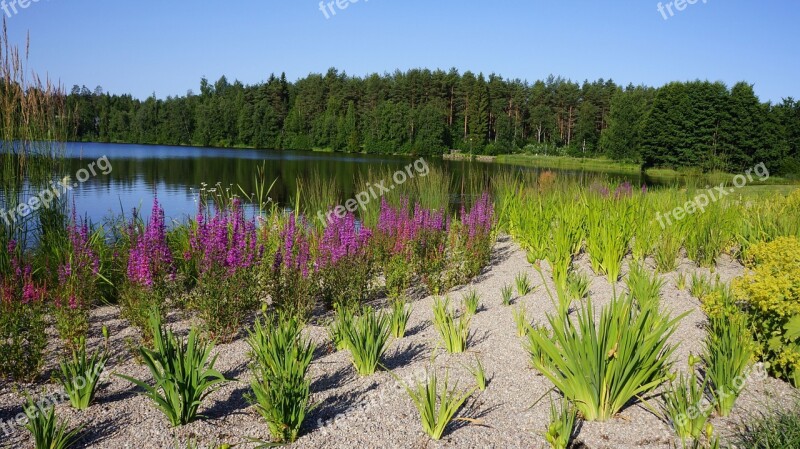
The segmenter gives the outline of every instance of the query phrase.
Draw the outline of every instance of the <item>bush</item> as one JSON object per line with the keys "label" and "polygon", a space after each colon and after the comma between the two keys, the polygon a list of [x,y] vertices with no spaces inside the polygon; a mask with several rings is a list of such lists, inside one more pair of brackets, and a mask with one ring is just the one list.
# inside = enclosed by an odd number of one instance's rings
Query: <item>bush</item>
{"label": "bush", "polygon": [[211,337],[226,342],[235,338],[240,328],[240,324],[257,308],[260,302],[258,286],[257,267],[261,257],[261,251],[257,244],[256,226],[254,221],[245,219],[244,211],[238,199],[234,199],[229,209],[218,209],[214,217],[206,217],[202,208],[196,217],[197,225],[190,233],[190,250],[183,258],[191,260],[198,270],[197,285],[189,304],[204,322],[205,329]]}
{"label": "bush", "polygon": [[311,254],[311,246],[309,233],[302,218],[290,214],[280,233],[282,243],[275,253],[274,259],[271,265],[265,264],[268,268],[266,289],[275,308],[281,312],[300,317],[307,317],[314,308],[318,291],[317,284],[317,276],[314,270]]}
{"label": "bush", "polygon": [[792,381],[796,387],[800,386],[800,240],[794,237],[781,237],[772,242],[755,244],[749,249],[745,264],[748,270],[744,275],[732,282],[732,289],[735,299],[741,302],[743,310],[748,317],[758,346],[758,355],[761,360],[769,363],[769,374]]}
{"label": "bush", "polygon": [[612,417],[631,401],[655,389],[668,378],[669,359],[674,350],[666,341],[674,333],[677,323],[682,317],[671,319],[654,308],[645,308],[638,310],[630,296],[612,299],[610,304],[603,308],[598,322],[590,299],[578,312],[574,321],[563,313],[547,316],[552,331],[531,327],[528,331],[528,348],[533,366],[554,383],[564,396],[574,403],[585,419],[604,421]]}
{"label": "bush", "polygon": [[101,293],[96,282],[98,278],[100,264],[98,256],[92,248],[91,238],[89,227],[86,222],[78,223],[73,211],[72,219],[67,228],[69,246],[66,259],[58,269],[58,287],[56,291],[54,312],[56,328],[62,340],[69,348],[73,348],[73,344],[86,336],[89,328],[89,315],[91,308],[97,301]]}
{"label": "bush", "polygon": [[184,425],[203,417],[197,413],[203,400],[216,386],[229,380],[214,368],[216,356],[209,361],[213,344],[200,341],[196,329],[192,328],[186,341],[181,341],[168,330],[164,331],[160,315],[156,310],[150,313],[151,332],[154,337],[154,351],[140,346],[139,351],[144,363],[149,369],[154,380],[154,386],[128,376],[118,375],[144,389],[147,395],[164,414],[173,426]]}
{"label": "bush", "polygon": [[343,218],[335,217],[327,225],[319,242],[317,262],[321,281],[321,297],[328,308],[334,308],[338,305],[349,307],[353,306],[358,307],[369,298],[371,291],[374,267],[373,256],[369,246],[372,233],[369,229],[357,224],[354,214],[348,214]]}
{"label": "bush", "polygon": [[46,310],[45,304],[46,290],[34,281],[31,266],[23,260],[13,239],[9,244],[7,250],[10,266],[10,274],[0,277],[0,377],[8,377],[17,381],[32,381],[38,376],[43,363],[44,353],[47,343],[45,314]]}
{"label": "bush", "polygon": [[130,245],[127,261],[127,275],[120,296],[121,315],[141,331],[146,342],[150,342],[155,336],[151,334],[150,315],[155,309],[162,318],[166,309],[165,303],[175,274],[172,255],[166,239],[165,215],[156,198],[153,204],[150,218],[145,228],[141,229],[140,222],[136,213],[127,227],[125,233]]}
{"label": "bush", "polygon": [[254,394],[248,398],[267,422],[271,434],[279,443],[291,443],[297,439],[301,427],[309,411],[310,383],[306,375],[313,356],[314,345],[301,337],[301,323],[295,318],[285,316],[262,321],[258,319],[248,341],[252,351],[253,363],[251,367],[253,374],[251,385]]}

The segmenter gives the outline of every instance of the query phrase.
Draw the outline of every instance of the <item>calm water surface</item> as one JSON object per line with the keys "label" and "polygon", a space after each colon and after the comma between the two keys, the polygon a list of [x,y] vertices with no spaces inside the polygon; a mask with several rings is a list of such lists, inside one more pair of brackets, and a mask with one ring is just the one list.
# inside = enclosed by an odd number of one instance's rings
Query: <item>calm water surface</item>
{"label": "calm water surface", "polygon": [[[103,156],[107,157],[113,170],[107,175],[98,173],[73,189],[73,195],[79,215],[87,216],[96,222],[124,212],[129,216],[133,207],[141,207],[148,212],[156,193],[170,219],[179,219],[196,214],[198,191],[204,184],[212,188],[218,181],[222,186],[239,185],[249,191],[253,191],[258,167],[265,166],[267,184],[276,181],[270,196],[281,205],[288,205],[296,190],[296,179],[301,178],[320,177],[334,180],[345,198],[353,198],[358,175],[379,177],[384,169],[400,170],[417,159],[411,157],[291,151],[201,148],[92,143],[71,143],[67,145],[68,172],[64,174],[76,178],[77,172]],[[524,168],[465,161],[446,161],[435,158],[425,158],[429,166],[443,168],[453,175],[455,187],[466,176],[479,176],[484,180],[502,170],[539,170],[535,168]],[[610,177],[602,174],[577,172],[561,172],[562,175],[574,177],[585,182],[600,176]],[[613,176],[638,184],[642,181],[636,176]],[[456,187],[452,193],[456,202]]]}

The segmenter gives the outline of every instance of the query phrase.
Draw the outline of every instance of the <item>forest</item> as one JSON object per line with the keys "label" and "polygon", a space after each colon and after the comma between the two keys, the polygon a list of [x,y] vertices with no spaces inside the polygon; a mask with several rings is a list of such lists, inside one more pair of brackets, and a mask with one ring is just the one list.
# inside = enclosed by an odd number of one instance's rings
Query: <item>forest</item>
{"label": "forest", "polygon": [[269,77],[265,82],[248,85],[222,77],[214,83],[202,78],[199,93],[189,90],[184,96],[152,97],[142,100],[126,95],[104,93],[102,88],[73,87],[66,101],[75,118],[73,140],[149,144],[361,152],[384,154],[439,155],[454,149],[464,153],[491,155],[517,153],[598,157],[641,164],[645,167],[690,168],[736,172],[763,161],[773,173],[788,176],[800,174],[800,103],[789,96],[777,104],[760,102],[751,84],[742,81],[730,87],[721,82],[699,81],[673,82],[658,88],[639,85],[621,86],[610,80],[576,82],[555,76],[533,82],[466,72],[419,69],[358,77],[331,68],[324,74],[311,74],[292,83],[284,75]]}

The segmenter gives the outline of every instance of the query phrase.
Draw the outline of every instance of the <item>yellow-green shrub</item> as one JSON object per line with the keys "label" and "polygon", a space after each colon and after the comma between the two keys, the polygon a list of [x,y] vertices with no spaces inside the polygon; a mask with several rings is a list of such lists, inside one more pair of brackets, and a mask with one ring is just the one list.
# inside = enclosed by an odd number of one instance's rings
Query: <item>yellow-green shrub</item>
{"label": "yellow-green shrub", "polygon": [[732,288],[736,300],[740,302],[748,315],[756,339],[760,345],[760,356],[762,360],[769,363],[769,369],[772,374],[778,377],[791,380],[796,386],[800,386],[800,339],[795,324],[800,316],[800,240],[795,237],[781,237],[771,242],[754,244],[749,250],[745,262],[747,273],[733,281]]}

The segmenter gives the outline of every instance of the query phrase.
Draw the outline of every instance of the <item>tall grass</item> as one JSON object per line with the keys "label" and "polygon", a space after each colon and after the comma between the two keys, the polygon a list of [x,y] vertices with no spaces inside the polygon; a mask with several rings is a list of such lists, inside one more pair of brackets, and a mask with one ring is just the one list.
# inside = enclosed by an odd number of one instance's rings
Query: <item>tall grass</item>
{"label": "tall grass", "polygon": [[[66,93],[63,87],[48,78],[42,79],[27,67],[29,55],[29,41],[23,51],[9,42],[6,23],[4,16],[2,34],[0,38],[0,139],[0,193],[0,209],[12,210],[64,175],[65,144],[74,128],[73,115],[66,106]],[[25,217],[18,215],[11,216],[8,224],[0,218],[0,243],[4,249],[12,238],[23,245],[33,242],[37,234],[38,212],[34,211]],[[8,268],[0,255],[0,272]]]}

